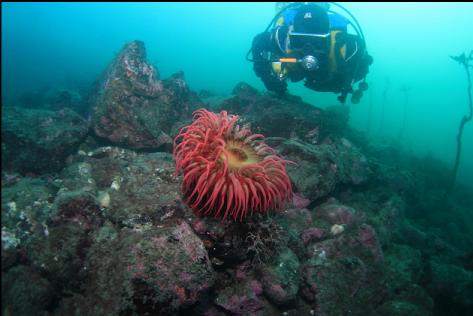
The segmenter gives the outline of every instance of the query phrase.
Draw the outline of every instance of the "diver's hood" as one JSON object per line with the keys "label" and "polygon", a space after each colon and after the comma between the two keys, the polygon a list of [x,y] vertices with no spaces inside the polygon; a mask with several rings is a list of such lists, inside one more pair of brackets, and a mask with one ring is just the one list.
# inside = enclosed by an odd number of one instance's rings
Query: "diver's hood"
{"label": "diver's hood", "polygon": [[296,33],[304,34],[323,35],[329,33],[330,25],[328,16],[327,11],[319,6],[315,5],[304,5],[299,7],[296,14],[294,18],[293,27],[294,25],[293,32]]}
{"label": "diver's hood", "polygon": [[293,50],[299,50],[305,47],[306,50],[323,51],[326,47],[327,40],[330,34],[330,24],[327,11],[316,5],[304,5],[299,8],[297,13],[294,18],[293,27],[288,33],[289,37],[289,48]]}
{"label": "diver's hood", "polygon": [[314,52],[325,52],[330,34],[330,24],[328,14],[326,10],[319,6],[311,4],[307,5],[302,5],[298,8],[291,26],[283,25],[276,28],[273,35],[275,38],[281,52],[286,53],[289,51],[295,52],[300,51],[304,51],[304,54]]}

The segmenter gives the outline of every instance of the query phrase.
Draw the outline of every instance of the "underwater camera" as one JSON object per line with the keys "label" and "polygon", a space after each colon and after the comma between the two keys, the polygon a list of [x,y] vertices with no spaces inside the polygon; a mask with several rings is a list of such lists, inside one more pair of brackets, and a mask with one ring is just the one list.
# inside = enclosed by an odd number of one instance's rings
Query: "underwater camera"
{"label": "underwater camera", "polygon": [[308,71],[311,71],[316,70],[319,68],[320,64],[319,60],[314,56],[310,55],[306,55],[308,56],[303,57],[301,61],[301,64],[304,69]]}

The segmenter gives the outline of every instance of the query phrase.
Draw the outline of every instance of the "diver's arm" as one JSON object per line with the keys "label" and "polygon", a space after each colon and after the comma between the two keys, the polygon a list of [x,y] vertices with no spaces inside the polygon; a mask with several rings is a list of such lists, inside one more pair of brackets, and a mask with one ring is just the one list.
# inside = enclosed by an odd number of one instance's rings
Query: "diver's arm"
{"label": "diver's arm", "polygon": [[[363,92],[367,90],[368,86],[366,83],[365,78],[369,71],[369,66],[373,63],[373,58],[367,53],[365,43],[360,37],[353,35],[346,35],[347,45],[347,59],[345,65],[345,78],[342,91],[342,94],[352,93],[351,102],[357,104],[363,96]],[[357,88],[354,84],[360,82]]]}
{"label": "diver's arm", "polygon": [[267,89],[281,94],[285,92],[287,88],[287,83],[278,79],[273,72],[271,66],[271,61],[267,57],[268,53],[271,48],[271,36],[269,32],[264,32],[257,35],[254,39],[252,44],[253,66],[254,71],[257,76],[261,78],[264,84]]}

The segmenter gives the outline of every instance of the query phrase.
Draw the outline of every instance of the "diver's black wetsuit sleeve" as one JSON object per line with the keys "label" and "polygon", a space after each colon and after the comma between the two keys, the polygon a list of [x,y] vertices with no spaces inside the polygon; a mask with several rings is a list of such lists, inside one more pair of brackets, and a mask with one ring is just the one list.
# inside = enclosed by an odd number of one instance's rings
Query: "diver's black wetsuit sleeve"
{"label": "diver's black wetsuit sleeve", "polygon": [[257,76],[261,78],[264,84],[267,89],[279,93],[284,93],[287,88],[287,83],[278,79],[272,71],[271,66],[271,61],[268,60],[266,56],[271,49],[271,34],[268,32],[264,32],[257,35],[254,39],[252,45],[252,52],[254,63],[254,71]]}

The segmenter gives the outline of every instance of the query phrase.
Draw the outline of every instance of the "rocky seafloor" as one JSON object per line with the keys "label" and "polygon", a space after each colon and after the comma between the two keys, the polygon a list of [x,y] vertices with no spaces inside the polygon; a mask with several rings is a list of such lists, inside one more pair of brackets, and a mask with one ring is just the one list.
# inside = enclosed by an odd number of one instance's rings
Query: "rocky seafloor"
{"label": "rocky seafloor", "polygon": [[[238,83],[230,97],[215,97],[204,91],[197,93],[190,90],[182,72],[161,80],[158,70],[147,62],[143,42],[128,43],[112,62],[89,94],[81,99],[78,93],[61,91],[53,96],[25,95],[17,105],[2,106],[2,315],[372,315],[473,315],[473,191],[460,185],[450,194],[446,193],[450,173],[448,167],[432,158],[418,158],[405,154],[395,144],[374,145],[362,134],[348,126],[349,110],[343,106],[319,108],[291,95],[281,98],[260,92],[245,83]],[[283,158],[298,163],[287,167],[295,194],[292,202],[280,211],[253,217],[241,223],[209,218],[198,218],[183,202],[172,156],[172,143],[180,128],[192,122],[192,112],[200,107],[215,111],[225,110],[240,115],[241,122],[250,124],[252,131],[266,135],[266,140]]]}

